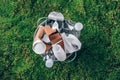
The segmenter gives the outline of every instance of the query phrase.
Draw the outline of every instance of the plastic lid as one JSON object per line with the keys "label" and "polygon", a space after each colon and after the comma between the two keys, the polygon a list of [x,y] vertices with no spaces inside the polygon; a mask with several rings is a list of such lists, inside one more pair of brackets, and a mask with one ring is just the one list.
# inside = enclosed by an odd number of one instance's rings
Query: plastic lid
{"label": "plastic lid", "polygon": [[47,66],[45,67],[51,68],[53,65],[53,60],[52,59],[48,59],[45,64]]}
{"label": "plastic lid", "polygon": [[82,30],[83,26],[82,23],[79,22],[75,24],[75,30],[79,31]]}

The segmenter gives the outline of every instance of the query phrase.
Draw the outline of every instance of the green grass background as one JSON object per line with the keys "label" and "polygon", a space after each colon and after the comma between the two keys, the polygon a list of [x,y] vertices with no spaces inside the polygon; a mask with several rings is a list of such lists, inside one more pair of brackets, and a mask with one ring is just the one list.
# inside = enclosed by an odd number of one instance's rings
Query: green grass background
{"label": "green grass background", "polygon": [[[120,80],[120,0],[0,0],[0,80]],[[62,12],[65,17],[65,19],[70,19],[74,21],[83,23],[84,27],[84,29],[82,30],[80,39],[82,43],[82,48],[78,53],[77,57],[73,62],[69,63],[60,62],[56,62],[52,68],[46,68],[42,59],[39,55],[35,54],[32,50],[33,34],[37,26],[36,25],[36,21],[41,17],[46,16],[52,11],[57,11]]]}

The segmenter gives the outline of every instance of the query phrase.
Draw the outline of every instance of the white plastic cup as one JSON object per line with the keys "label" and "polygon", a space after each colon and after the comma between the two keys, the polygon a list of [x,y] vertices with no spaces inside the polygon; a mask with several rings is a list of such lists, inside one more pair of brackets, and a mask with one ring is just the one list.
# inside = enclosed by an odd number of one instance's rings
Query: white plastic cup
{"label": "white plastic cup", "polygon": [[53,65],[53,60],[51,59],[47,59],[46,64],[45,62],[46,67],[51,68]]}
{"label": "white plastic cup", "polygon": [[46,45],[40,40],[36,40],[33,44],[33,51],[38,54],[43,54],[44,53],[46,49]]}
{"label": "white plastic cup", "polygon": [[[64,43],[65,51],[67,53],[72,53],[79,50],[81,47],[81,43],[78,38],[71,34],[70,33],[67,37],[65,34],[66,33],[62,33],[61,35],[63,39]],[[73,46],[74,45],[78,46],[77,47],[77,48]]]}
{"label": "white plastic cup", "polygon": [[80,49],[81,49],[81,43],[78,38],[71,34],[68,35],[68,40],[71,40],[71,44],[74,45],[75,45],[79,48],[77,49],[76,50],[76,51]]}
{"label": "white plastic cup", "polygon": [[79,31],[82,30],[83,26],[83,24],[79,22],[75,24],[75,30]]}
{"label": "white plastic cup", "polygon": [[58,61],[64,61],[66,58],[66,54],[62,47],[59,45],[55,44],[55,46],[54,44],[52,49],[54,54]]}
{"label": "white plastic cup", "polygon": [[64,20],[64,17],[62,13],[53,11],[54,12],[51,12],[48,16],[49,19],[62,21]]}

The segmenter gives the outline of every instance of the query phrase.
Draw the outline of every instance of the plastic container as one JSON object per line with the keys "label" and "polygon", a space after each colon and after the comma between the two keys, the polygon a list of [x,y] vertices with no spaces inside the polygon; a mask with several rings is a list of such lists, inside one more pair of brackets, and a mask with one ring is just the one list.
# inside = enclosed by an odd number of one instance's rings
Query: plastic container
{"label": "plastic container", "polygon": [[45,53],[46,47],[46,45],[40,40],[36,40],[33,44],[33,51],[38,54],[42,54]]}
{"label": "plastic container", "polygon": [[55,44],[55,46],[54,44],[52,49],[54,54],[54,55],[57,59],[59,61],[64,61],[66,58],[66,54],[63,49],[60,45]]}

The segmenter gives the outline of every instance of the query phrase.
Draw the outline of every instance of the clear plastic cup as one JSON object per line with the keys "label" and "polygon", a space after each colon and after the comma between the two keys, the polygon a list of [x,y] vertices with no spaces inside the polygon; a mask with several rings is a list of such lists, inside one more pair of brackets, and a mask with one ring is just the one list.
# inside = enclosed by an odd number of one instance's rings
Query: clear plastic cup
{"label": "clear plastic cup", "polygon": [[48,60],[47,58],[45,65],[47,66],[45,67],[51,68],[53,65],[53,60],[49,58]]}
{"label": "clear plastic cup", "polygon": [[62,21],[64,20],[64,17],[62,13],[53,11],[54,12],[51,12],[48,16],[49,19]]}
{"label": "clear plastic cup", "polygon": [[54,54],[58,61],[64,61],[66,58],[66,54],[61,46],[57,44],[53,45],[53,48],[52,49]]}
{"label": "clear plastic cup", "polygon": [[40,40],[36,40],[33,44],[33,51],[38,54],[40,54],[44,53],[46,49],[46,45]]}
{"label": "clear plastic cup", "polygon": [[75,24],[75,30],[79,31],[82,30],[83,26],[83,24],[79,22]]}

